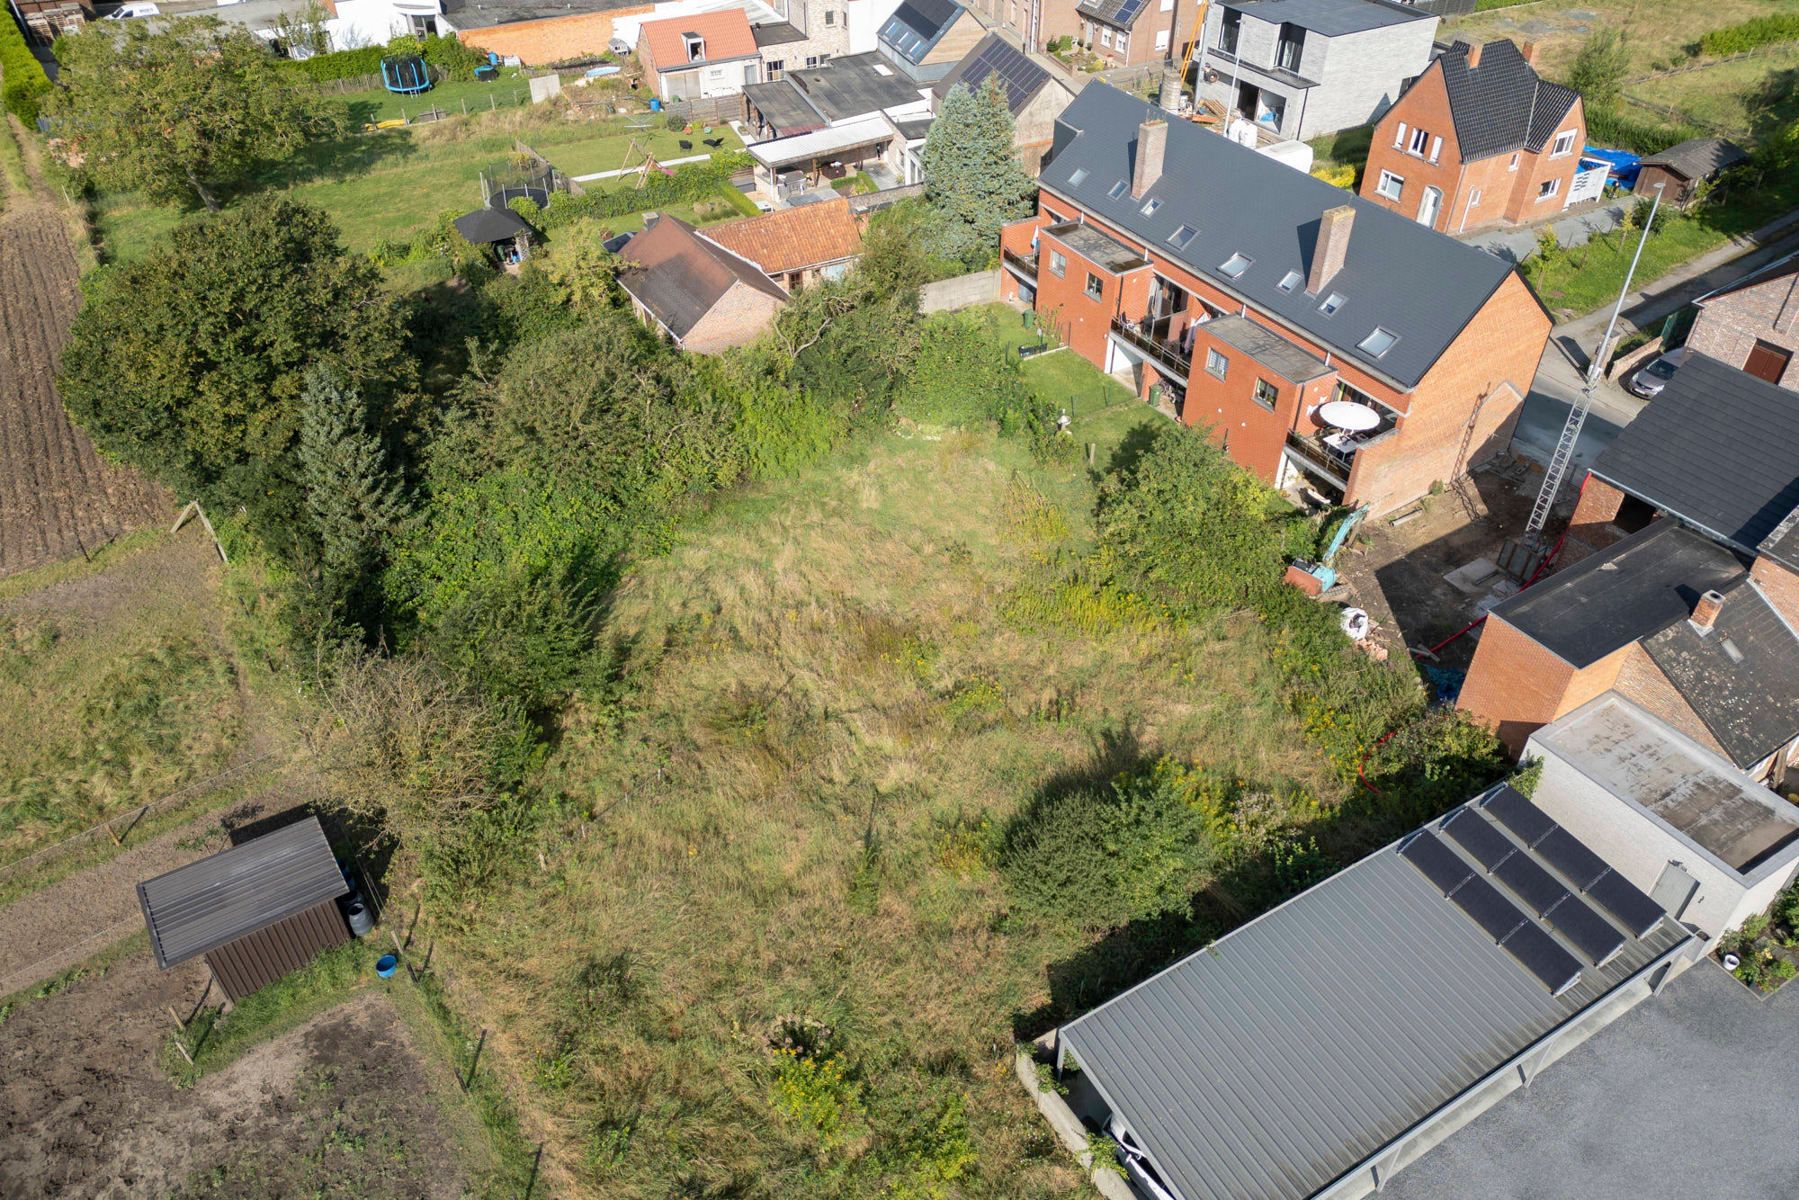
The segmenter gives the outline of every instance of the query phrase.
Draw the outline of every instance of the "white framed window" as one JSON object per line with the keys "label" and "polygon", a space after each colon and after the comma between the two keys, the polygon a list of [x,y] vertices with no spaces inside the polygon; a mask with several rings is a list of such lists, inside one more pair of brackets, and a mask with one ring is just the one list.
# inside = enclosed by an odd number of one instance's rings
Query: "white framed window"
{"label": "white framed window", "polygon": [[1379,179],[1376,190],[1377,194],[1385,198],[1396,202],[1400,200],[1403,194],[1404,178],[1386,170],[1382,170]]}
{"label": "white framed window", "polygon": [[1050,254],[1050,270],[1056,277],[1065,277],[1067,262],[1066,255],[1060,251],[1052,250]]}
{"label": "white framed window", "polygon": [[1398,336],[1382,327],[1377,327],[1358,344],[1358,348],[1375,357],[1383,356],[1398,340]]}
{"label": "white framed window", "polygon": [[1408,128],[1407,124],[1402,121],[1398,123],[1393,144],[1395,148],[1403,148],[1406,143]]}
{"label": "white framed window", "polygon": [[1481,189],[1472,189],[1468,203],[1468,208],[1472,209],[1479,206],[1482,198],[1482,194]]}
{"label": "white framed window", "polygon": [[1408,153],[1422,157],[1425,153],[1430,137],[1427,131],[1414,128],[1411,133],[1407,146]]}
{"label": "white framed window", "polygon": [[1240,278],[1252,264],[1253,260],[1239,252],[1235,252],[1218,269],[1228,277],[1234,279]]}
{"label": "white framed window", "polygon": [[1112,31],[1110,27],[1101,27],[1100,42],[1103,47],[1110,48],[1112,44]]}
{"label": "white framed window", "polygon": [[1557,133],[1552,146],[1551,157],[1557,157],[1567,155],[1573,151],[1576,134],[1576,130],[1569,129]]}
{"label": "white framed window", "polygon": [[1116,36],[1115,48],[1120,55],[1124,55],[1128,54],[1128,37],[1125,33],[1121,32]]}
{"label": "white framed window", "polygon": [[1225,379],[1228,367],[1228,359],[1215,348],[1207,348],[1206,371],[1221,380]]}
{"label": "white framed window", "polygon": [[1290,270],[1277,285],[1277,289],[1284,293],[1291,293],[1301,281],[1303,277],[1299,270]]}
{"label": "white framed window", "polygon": [[1101,298],[1103,293],[1103,280],[1096,274],[1089,272],[1086,279],[1085,288],[1086,296],[1096,300]]}
{"label": "white framed window", "polygon": [[1518,152],[1513,152],[1510,158],[1508,166],[1508,171],[1517,171],[1520,160],[1520,156]]}
{"label": "white framed window", "polygon": [[1559,194],[1560,178],[1552,178],[1542,182],[1537,197],[1538,201],[1550,199]]}
{"label": "white framed window", "polygon": [[1439,161],[1442,144],[1442,138],[1439,136],[1432,139],[1428,157],[1429,161],[1434,164]]}
{"label": "white framed window", "polygon": [[1169,31],[1165,29],[1156,31],[1154,47],[1157,52],[1166,52],[1169,45]]}
{"label": "white framed window", "polygon": [[1346,297],[1340,293],[1333,292],[1329,294],[1319,306],[1320,313],[1327,317],[1334,315],[1343,305],[1346,301]]}
{"label": "white framed window", "polygon": [[1271,411],[1275,408],[1278,400],[1278,390],[1275,385],[1266,380],[1257,379],[1254,390],[1254,400],[1263,407]]}

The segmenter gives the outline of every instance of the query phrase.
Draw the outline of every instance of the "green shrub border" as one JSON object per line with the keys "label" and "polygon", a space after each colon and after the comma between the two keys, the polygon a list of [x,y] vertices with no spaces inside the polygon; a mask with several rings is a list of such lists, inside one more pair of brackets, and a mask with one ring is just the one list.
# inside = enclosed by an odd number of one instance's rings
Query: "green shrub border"
{"label": "green shrub border", "polygon": [[1799,40],[1799,14],[1775,14],[1751,19],[1738,24],[1707,32],[1700,38],[1699,48],[1703,55],[1718,57],[1743,53],[1763,47]]}
{"label": "green shrub border", "polygon": [[4,108],[30,127],[35,128],[42,102],[53,87],[41,64],[30,50],[23,32],[9,11],[0,25],[0,75],[4,75],[3,98]]}

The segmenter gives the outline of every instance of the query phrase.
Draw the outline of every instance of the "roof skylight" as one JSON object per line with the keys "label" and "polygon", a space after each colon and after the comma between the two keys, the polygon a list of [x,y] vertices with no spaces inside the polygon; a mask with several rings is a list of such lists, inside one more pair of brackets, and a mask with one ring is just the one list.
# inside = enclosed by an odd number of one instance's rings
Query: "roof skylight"
{"label": "roof skylight", "polygon": [[1085,182],[1088,177],[1089,173],[1086,168],[1078,168],[1071,173],[1069,182],[1071,186],[1078,186]]}
{"label": "roof skylight", "polygon": [[1128,182],[1124,180],[1119,180],[1110,190],[1108,194],[1111,199],[1119,199],[1125,192],[1128,186]]}
{"label": "roof skylight", "polygon": [[1161,205],[1162,201],[1157,198],[1151,198],[1141,207],[1141,213],[1146,216],[1153,215]]}
{"label": "roof skylight", "polygon": [[1228,277],[1234,279],[1240,278],[1252,264],[1252,260],[1239,252],[1231,255],[1218,269]]}
{"label": "roof skylight", "polygon": [[1381,327],[1377,327],[1358,344],[1359,349],[1375,357],[1379,357],[1388,351],[1398,340],[1398,335]]}
{"label": "roof skylight", "polygon": [[1341,293],[1331,292],[1319,306],[1321,314],[1328,317],[1335,314],[1346,301],[1346,297]]}
{"label": "roof skylight", "polygon": [[1168,243],[1182,250],[1191,242],[1198,232],[1196,228],[1186,224],[1181,224],[1168,238]]}
{"label": "roof skylight", "polygon": [[1301,272],[1297,270],[1290,270],[1282,279],[1277,286],[1282,293],[1291,293],[1303,277]]}

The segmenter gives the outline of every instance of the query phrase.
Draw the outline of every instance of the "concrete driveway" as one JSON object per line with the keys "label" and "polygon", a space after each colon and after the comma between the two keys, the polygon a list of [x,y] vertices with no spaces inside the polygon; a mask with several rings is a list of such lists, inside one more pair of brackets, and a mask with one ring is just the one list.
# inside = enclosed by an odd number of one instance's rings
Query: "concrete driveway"
{"label": "concrete driveway", "polygon": [[1790,1200],[1799,1194],[1799,1141],[1792,1129],[1799,1098],[1799,985],[1792,984],[1763,1001],[1707,959],[1544,1071],[1530,1087],[1516,1091],[1395,1178],[1382,1194],[1385,1200],[1692,1200]]}

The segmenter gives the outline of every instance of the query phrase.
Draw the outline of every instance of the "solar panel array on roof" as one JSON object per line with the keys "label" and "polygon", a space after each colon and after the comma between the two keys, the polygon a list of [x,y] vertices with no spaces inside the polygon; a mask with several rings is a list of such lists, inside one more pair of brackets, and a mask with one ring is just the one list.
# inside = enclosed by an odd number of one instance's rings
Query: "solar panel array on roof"
{"label": "solar panel array on roof", "polygon": [[938,95],[945,95],[957,82],[976,92],[991,78],[1003,89],[1009,109],[1016,117],[1050,78],[1049,72],[996,34],[988,34],[967,59],[950,73],[937,87]]}
{"label": "solar panel array on roof", "polygon": [[[1662,909],[1516,790],[1507,785],[1476,806],[1466,806],[1446,816],[1436,828],[1420,830],[1400,846],[1400,854],[1555,995],[1579,980],[1584,959],[1597,969],[1613,959],[1628,942],[1618,925],[1638,940],[1659,926]],[[1574,893],[1589,895],[1613,919],[1608,919]],[[1555,935],[1560,935],[1578,954],[1571,952]]]}

